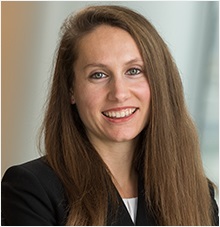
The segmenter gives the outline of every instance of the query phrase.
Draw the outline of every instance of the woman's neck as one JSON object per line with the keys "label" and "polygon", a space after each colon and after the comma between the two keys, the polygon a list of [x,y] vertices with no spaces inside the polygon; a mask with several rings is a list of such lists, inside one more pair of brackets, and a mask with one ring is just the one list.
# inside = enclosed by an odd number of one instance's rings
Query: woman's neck
{"label": "woman's neck", "polygon": [[137,174],[133,165],[133,158],[135,147],[135,141],[127,141],[129,142],[102,143],[96,144],[96,148],[99,154],[108,167],[112,175],[112,180],[114,184],[122,198],[128,198],[137,197]]}

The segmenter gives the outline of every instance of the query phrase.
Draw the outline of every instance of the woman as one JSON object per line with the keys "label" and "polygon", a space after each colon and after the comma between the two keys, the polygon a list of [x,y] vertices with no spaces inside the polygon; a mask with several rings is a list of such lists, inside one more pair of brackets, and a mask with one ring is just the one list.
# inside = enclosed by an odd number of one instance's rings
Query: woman
{"label": "woman", "polygon": [[212,183],[205,176],[201,160],[196,130],[186,109],[181,82],[178,71],[166,45],[151,24],[142,16],[126,8],[117,6],[91,6],[68,18],[62,28],[61,40],[58,48],[53,80],[43,127],[43,133],[45,145],[45,157],[9,169],[4,176],[2,184],[2,217],[5,225],[218,225],[218,209],[214,199],[214,191]]}

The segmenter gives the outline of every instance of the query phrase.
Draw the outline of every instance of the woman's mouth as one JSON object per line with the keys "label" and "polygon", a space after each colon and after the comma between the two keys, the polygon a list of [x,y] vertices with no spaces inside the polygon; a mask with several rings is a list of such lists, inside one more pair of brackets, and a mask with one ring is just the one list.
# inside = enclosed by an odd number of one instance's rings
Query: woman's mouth
{"label": "woman's mouth", "polygon": [[109,118],[115,119],[126,118],[130,116],[135,113],[138,108],[127,108],[123,109],[116,111],[111,110],[102,112],[103,115]]}

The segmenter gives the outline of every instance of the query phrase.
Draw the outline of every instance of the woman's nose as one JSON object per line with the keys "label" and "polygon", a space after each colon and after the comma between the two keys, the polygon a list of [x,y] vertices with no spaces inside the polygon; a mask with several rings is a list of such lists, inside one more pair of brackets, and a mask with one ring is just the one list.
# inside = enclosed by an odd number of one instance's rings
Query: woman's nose
{"label": "woman's nose", "polygon": [[128,84],[126,80],[127,79],[122,77],[120,78],[116,78],[112,79],[111,83],[109,84],[109,88],[108,99],[111,101],[123,102],[127,100],[130,96],[130,93]]}

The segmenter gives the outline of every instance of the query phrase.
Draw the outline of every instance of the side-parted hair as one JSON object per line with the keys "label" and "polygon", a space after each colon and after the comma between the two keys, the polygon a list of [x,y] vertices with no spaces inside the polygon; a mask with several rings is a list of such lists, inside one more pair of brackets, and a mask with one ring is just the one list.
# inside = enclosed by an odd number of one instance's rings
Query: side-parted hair
{"label": "side-parted hair", "polygon": [[86,131],[78,113],[76,105],[72,105],[70,101],[71,91],[74,87],[74,64],[78,56],[78,44],[81,38],[101,25],[115,26],[125,30],[133,37],[144,61],[144,70],[147,77],[151,94],[149,123],[139,136],[139,142],[136,148],[134,158],[134,164],[144,180],[146,202],[150,208],[157,221],[157,225],[183,225],[187,226],[196,225],[213,225],[209,186],[209,182],[204,173],[200,153],[199,144],[195,127],[189,115],[185,104],[183,90],[178,70],[166,45],[151,23],[141,15],[127,8],[118,6],[90,6],[67,18],[61,29],[61,39],[57,51],[53,75],[53,79],[43,126],[42,136],[44,136],[46,158],[63,183],[69,203],[66,225],[106,225],[106,221],[108,209],[108,203],[111,199],[113,204],[117,204],[117,199],[111,178],[111,173],[87,137]]}

